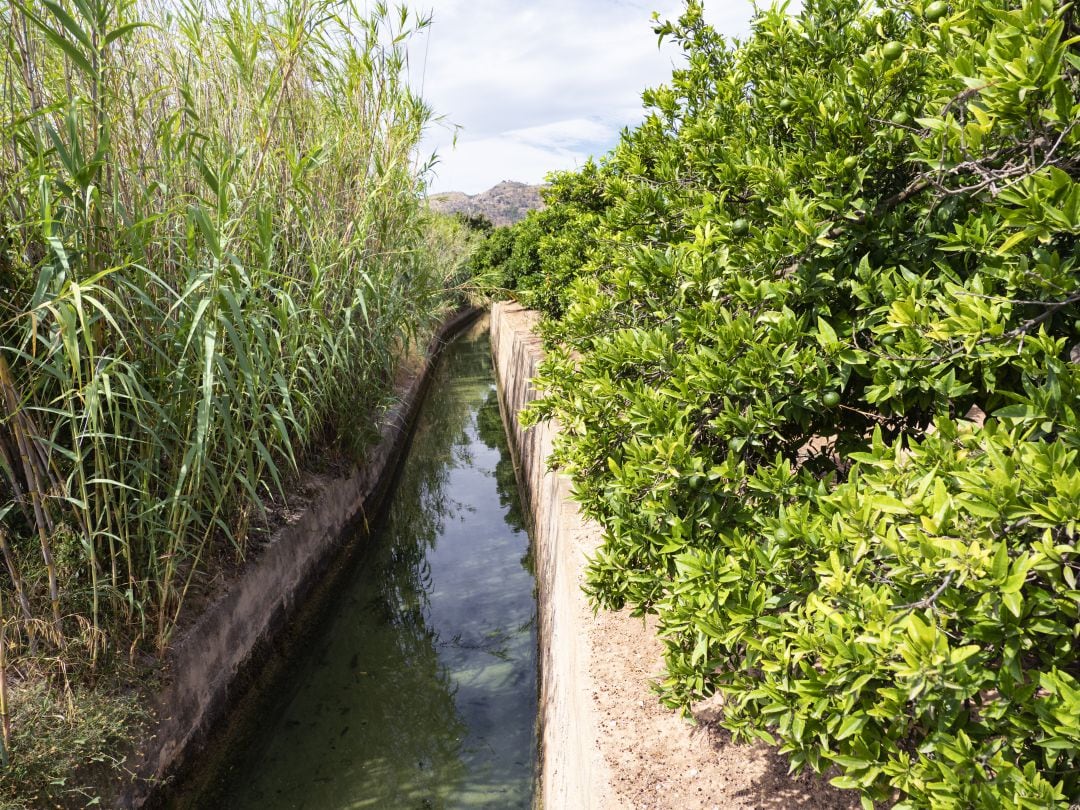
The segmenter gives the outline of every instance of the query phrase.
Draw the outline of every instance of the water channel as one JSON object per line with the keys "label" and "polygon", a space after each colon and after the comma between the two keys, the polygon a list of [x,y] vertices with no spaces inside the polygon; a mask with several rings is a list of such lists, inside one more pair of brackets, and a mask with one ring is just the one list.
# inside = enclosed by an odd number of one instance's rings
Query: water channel
{"label": "water channel", "polygon": [[306,810],[464,808],[527,808],[532,805],[537,754],[536,606],[529,548],[498,404],[486,327],[480,324],[444,350],[390,498],[386,516],[351,568],[329,611],[305,641],[300,655],[281,683],[270,684],[254,730],[219,778],[186,806],[238,810]]}

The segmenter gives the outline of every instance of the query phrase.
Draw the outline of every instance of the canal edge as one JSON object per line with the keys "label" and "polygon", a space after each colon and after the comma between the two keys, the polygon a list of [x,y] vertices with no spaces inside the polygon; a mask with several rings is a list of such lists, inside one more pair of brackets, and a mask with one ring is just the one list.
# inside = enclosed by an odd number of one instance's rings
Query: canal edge
{"label": "canal edge", "polygon": [[536,566],[540,683],[540,791],[535,805],[551,810],[591,810],[603,807],[611,777],[600,746],[601,726],[593,704],[594,686],[590,669],[591,654],[585,629],[592,614],[582,588],[586,553],[594,549],[600,530],[582,517],[570,497],[570,482],[546,467],[559,427],[553,420],[525,429],[518,418],[519,410],[539,396],[531,381],[545,353],[536,331],[540,315],[511,302],[494,304],[491,315],[491,342],[499,396],[521,494],[528,513]]}

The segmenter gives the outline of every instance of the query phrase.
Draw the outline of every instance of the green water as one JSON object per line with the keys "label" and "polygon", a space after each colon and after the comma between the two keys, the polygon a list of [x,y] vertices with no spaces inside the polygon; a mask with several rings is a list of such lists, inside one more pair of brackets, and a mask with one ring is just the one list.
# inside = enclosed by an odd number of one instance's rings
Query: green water
{"label": "green water", "polygon": [[476,328],[452,344],[444,354],[423,407],[384,521],[355,565],[318,632],[311,637],[285,683],[272,686],[278,694],[260,710],[259,725],[228,772],[195,806],[231,808],[336,810],[347,808],[528,808],[532,804],[537,743],[535,729],[537,702],[534,584],[509,453],[497,403],[487,332]]}

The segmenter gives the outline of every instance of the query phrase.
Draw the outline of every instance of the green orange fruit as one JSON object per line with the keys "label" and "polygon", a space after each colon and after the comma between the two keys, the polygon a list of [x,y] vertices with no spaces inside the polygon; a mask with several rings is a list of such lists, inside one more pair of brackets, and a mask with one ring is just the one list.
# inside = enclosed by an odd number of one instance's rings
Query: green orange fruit
{"label": "green orange fruit", "polygon": [[947,12],[947,4],[941,0],[936,0],[926,7],[924,11],[924,18],[930,22],[936,22],[942,18]]}
{"label": "green orange fruit", "polygon": [[904,52],[904,46],[901,42],[895,41],[890,41],[883,46],[883,56],[888,61],[894,61],[900,58]]}
{"label": "green orange fruit", "polygon": [[834,407],[839,404],[841,398],[839,393],[835,391],[829,391],[823,395],[822,400],[823,404],[827,407]]}

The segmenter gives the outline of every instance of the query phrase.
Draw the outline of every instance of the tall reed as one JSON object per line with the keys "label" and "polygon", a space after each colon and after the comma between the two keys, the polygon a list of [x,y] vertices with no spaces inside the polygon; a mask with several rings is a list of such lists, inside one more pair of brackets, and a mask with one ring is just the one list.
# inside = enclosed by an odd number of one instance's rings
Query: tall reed
{"label": "tall reed", "polygon": [[44,616],[64,637],[87,621],[93,631],[166,646],[191,585],[204,574],[209,551],[225,545],[240,554],[265,500],[327,424],[375,411],[405,347],[433,323],[445,298],[440,267],[427,243],[412,155],[430,111],[405,83],[408,38],[429,20],[378,4],[367,14],[352,0],[9,0],[0,10],[2,106],[0,137],[0,528],[5,570],[5,602],[30,628]]}

